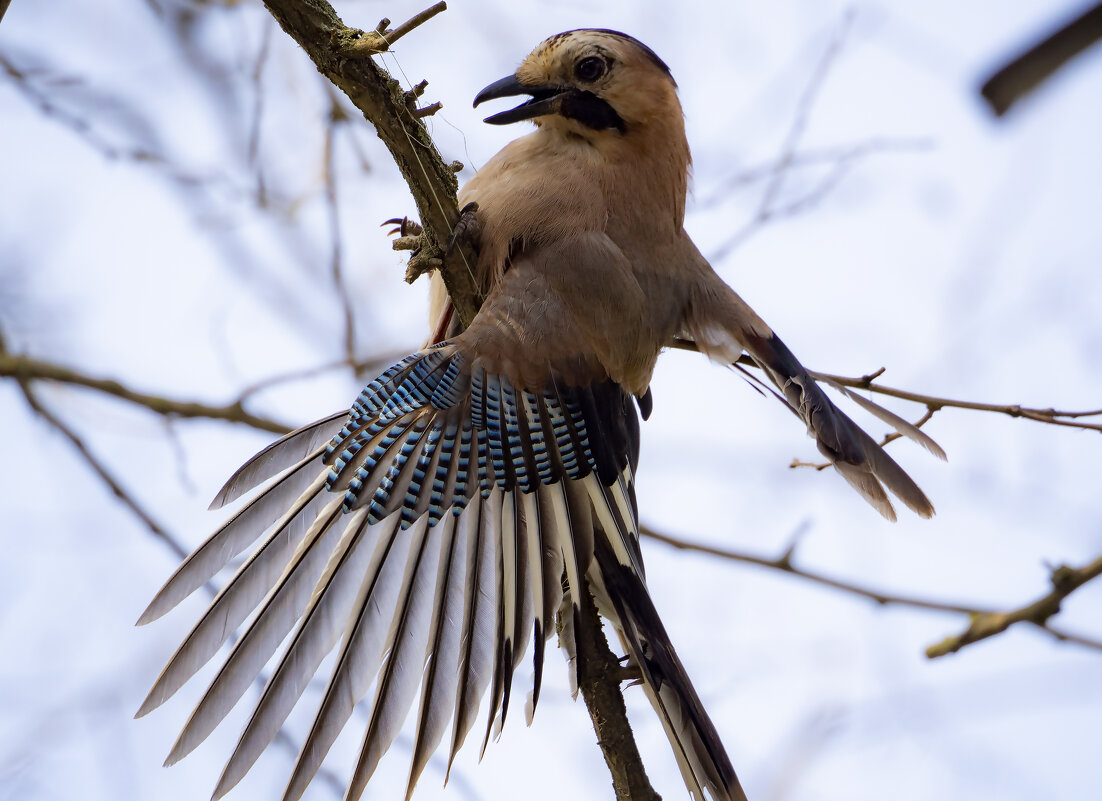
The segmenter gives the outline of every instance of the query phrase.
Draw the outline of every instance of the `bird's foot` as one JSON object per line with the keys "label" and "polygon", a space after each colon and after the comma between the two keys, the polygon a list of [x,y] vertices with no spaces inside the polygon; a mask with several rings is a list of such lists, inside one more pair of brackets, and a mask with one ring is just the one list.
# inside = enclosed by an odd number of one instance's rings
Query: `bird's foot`
{"label": "bird's foot", "polygon": [[616,677],[619,682],[627,682],[626,687],[638,685],[643,683],[644,679],[642,672],[637,664],[631,658],[630,654],[626,654],[618,660],[620,666],[617,671]]}
{"label": "bird's foot", "polygon": [[424,229],[419,223],[406,217],[401,218],[392,218],[383,222],[382,226],[394,225],[395,227],[387,232],[388,236],[397,236],[392,245],[393,250],[410,250],[415,252],[420,250],[422,245],[421,238]]}
{"label": "bird's foot", "polygon": [[392,243],[392,248],[397,251],[410,251],[411,255],[407,267],[405,279],[407,283],[412,283],[422,275],[440,267],[442,263],[441,259],[423,254],[425,243],[423,235],[423,227],[417,222],[406,217],[389,219],[383,222],[383,226],[391,225],[396,226],[388,231],[388,235],[396,237]]}
{"label": "bird's foot", "polygon": [[451,237],[446,250],[446,256],[450,256],[461,241],[469,243],[473,245],[477,244],[480,232],[480,227],[477,219],[478,203],[470,201],[459,211],[459,218],[453,228]]}

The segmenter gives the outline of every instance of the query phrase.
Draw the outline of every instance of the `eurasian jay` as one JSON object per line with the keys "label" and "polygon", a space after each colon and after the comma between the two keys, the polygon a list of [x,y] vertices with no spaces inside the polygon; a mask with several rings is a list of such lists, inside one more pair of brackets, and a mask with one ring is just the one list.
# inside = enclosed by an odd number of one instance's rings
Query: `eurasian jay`
{"label": "eurasian jay", "polygon": [[[509,709],[512,676],[532,639],[535,665],[532,707],[538,699],[545,645],[557,613],[577,615],[580,593],[589,592],[617,632],[668,735],[686,784],[694,799],[746,799],[722,744],[673,649],[645,587],[634,484],[642,416],[650,414],[650,381],[658,354],[677,336],[691,338],[712,360],[731,365],[745,352],[762,370],[838,472],[884,516],[895,518],[886,489],[923,518],[934,514],[930,501],[893,459],[829,400],[793,354],[754,311],[718,277],[683,229],[690,155],[675,83],[666,64],[649,48],[621,32],[586,29],[557,34],[540,44],[513,74],[480,91],[474,103],[521,95],[531,99],[485,120],[497,125],[530,119],[537,129],[501,149],[462,189],[459,202],[472,210],[465,231],[479,252],[473,273],[487,300],[466,330],[461,330],[438,280],[433,291],[433,341],[371,380],[349,410],[292,432],[257,455],[231,478],[211,505],[216,508],[273,479],[183,562],[138,621],[158,619],[256,541],[261,540],[172,657],[138,713],[145,714],[165,701],[206,662],[256,609],[166,761],[175,763],[206,737],[244,693],[288,633],[294,631],[214,792],[217,799],[238,782],[273,738],[326,655],[340,644],[333,672],[284,797],[298,800],[357,703],[377,680],[365,737],[346,798],[358,799],[422,688],[407,796],[451,723],[449,764],[473,725],[480,702],[489,687],[489,713],[483,745]],[[896,420],[903,432],[937,452],[926,436]]]}

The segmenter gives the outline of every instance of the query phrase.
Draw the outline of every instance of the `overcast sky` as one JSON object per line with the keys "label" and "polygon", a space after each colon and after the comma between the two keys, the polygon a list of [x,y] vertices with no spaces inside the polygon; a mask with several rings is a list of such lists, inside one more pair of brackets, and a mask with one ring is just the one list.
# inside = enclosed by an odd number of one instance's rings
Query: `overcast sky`
{"label": "overcast sky", "polygon": [[[855,376],[886,366],[885,384],[952,398],[1070,409],[1102,407],[1102,50],[1089,51],[1001,122],[980,105],[977,87],[1002,60],[1083,5],[1066,2],[705,3],[457,2],[380,61],[407,85],[428,78],[427,100],[445,104],[429,125],[446,159],[465,163],[464,179],[525,126],[487,127],[469,104],[479,89],[510,72],[541,38],[574,27],[609,27],[636,35],[669,63],[680,87],[695,168],[686,229],[809,368]],[[0,77],[0,325],[10,348],[167,396],[226,404],[254,381],[342,358],[343,310],[329,276],[333,227],[326,211],[323,145],[328,98],[310,62],[255,2],[201,8],[189,50],[166,28],[187,3],[14,2],[0,25],[0,55],[32,78]],[[1102,717],[1102,654],[1018,629],[939,661],[926,660],[925,647],[965,628],[962,616],[887,608],[758,568],[672,550],[652,540],[643,544],[654,599],[753,801],[1099,799],[1098,722]],[[814,459],[815,448],[791,413],[696,354],[669,353],[659,362],[638,480],[642,521],[685,538],[774,557],[795,541],[798,564],[890,592],[1001,609],[1021,607],[1047,591],[1047,565],[1085,563],[1102,553],[1098,435],[957,409],[940,412],[926,428],[950,454],[946,464],[905,442],[890,449],[938,506],[935,519],[885,523],[835,474],[788,468],[793,458]],[[131,626],[178,559],[108,492],[64,439],[33,415],[14,384],[0,383],[0,799],[207,799],[249,709],[242,705],[196,754],[168,771],[159,766],[205,684],[200,676],[151,717],[131,720],[145,692],[206,601],[198,596],[152,627]],[[175,422],[81,390],[42,386],[41,395],[168,530],[192,548],[222,519],[205,507],[227,475],[271,436],[214,422]],[[413,350],[424,337],[425,282],[410,288],[378,222],[415,211],[393,165],[367,125],[356,119],[335,141],[341,249],[359,356]],[[517,713],[477,766],[477,745],[463,750],[446,791],[439,760],[423,776],[416,799],[612,798],[583,704],[570,701],[562,661],[551,651],[533,727]],[[360,381],[339,369],[255,395],[251,409],[296,426],[350,404]],[[687,797],[662,731],[639,690],[626,693],[655,788],[669,800]],[[293,758],[277,744],[229,799],[279,797]],[[1102,638],[1102,584],[1075,594],[1058,620],[1063,629]],[[384,16],[401,22],[429,2],[338,2],[345,23],[370,30]],[[392,800],[404,789],[410,741],[400,738],[364,796]],[[343,782],[360,744],[361,714],[326,763]],[[772,191],[768,175],[791,141],[800,161]],[[289,731],[299,742],[314,708],[302,702]],[[254,202],[257,168],[271,191],[269,209]],[[754,223],[769,193],[786,214]],[[338,798],[331,783],[316,781],[306,798]],[[892,401],[891,408],[915,420],[923,409]],[[252,78],[262,51],[261,107]],[[126,155],[139,146],[159,155],[139,161]],[[250,163],[251,121],[261,120]]]}

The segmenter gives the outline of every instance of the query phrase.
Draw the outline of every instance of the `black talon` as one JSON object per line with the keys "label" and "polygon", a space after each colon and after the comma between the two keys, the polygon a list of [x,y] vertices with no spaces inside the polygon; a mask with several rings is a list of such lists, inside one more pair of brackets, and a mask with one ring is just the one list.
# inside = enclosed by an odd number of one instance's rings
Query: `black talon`
{"label": "black talon", "polygon": [[448,243],[445,254],[447,256],[451,255],[460,238],[471,234],[476,230],[477,222],[476,214],[479,208],[478,202],[468,202],[460,211],[458,220],[453,228],[452,235]]}

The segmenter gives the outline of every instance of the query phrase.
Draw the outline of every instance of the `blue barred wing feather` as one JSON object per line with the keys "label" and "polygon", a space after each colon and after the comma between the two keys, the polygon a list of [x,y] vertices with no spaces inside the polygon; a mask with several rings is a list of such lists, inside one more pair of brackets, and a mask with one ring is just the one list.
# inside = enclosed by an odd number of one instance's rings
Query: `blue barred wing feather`
{"label": "blue barred wing feather", "polygon": [[175,573],[140,622],[162,615],[259,538],[261,544],[230,580],[171,659],[138,714],[145,714],[173,695],[250,618],[171,751],[169,764],[185,756],[217,726],[286,641],[215,791],[216,799],[237,784],[276,735],[326,655],[338,649],[333,671],[284,796],[299,798],[360,700],[376,685],[360,754],[348,795],[357,798],[404,722],[421,686],[408,794],[450,725],[449,767],[475,720],[480,701],[489,690],[490,704],[482,747],[504,722],[510,707],[513,674],[534,641],[529,716],[538,700],[546,641],[563,594],[585,585],[593,562],[593,532],[578,530],[576,504],[588,501],[625,570],[641,576],[633,483],[638,453],[638,418],[633,398],[611,380],[577,386],[551,371],[542,386],[517,386],[507,375],[489,370],[459,342],[445,341],[398,361],[366,386],[346,415],[329,417],[273,443],[237,472],[215,502],[220,505],[270,481]]}

